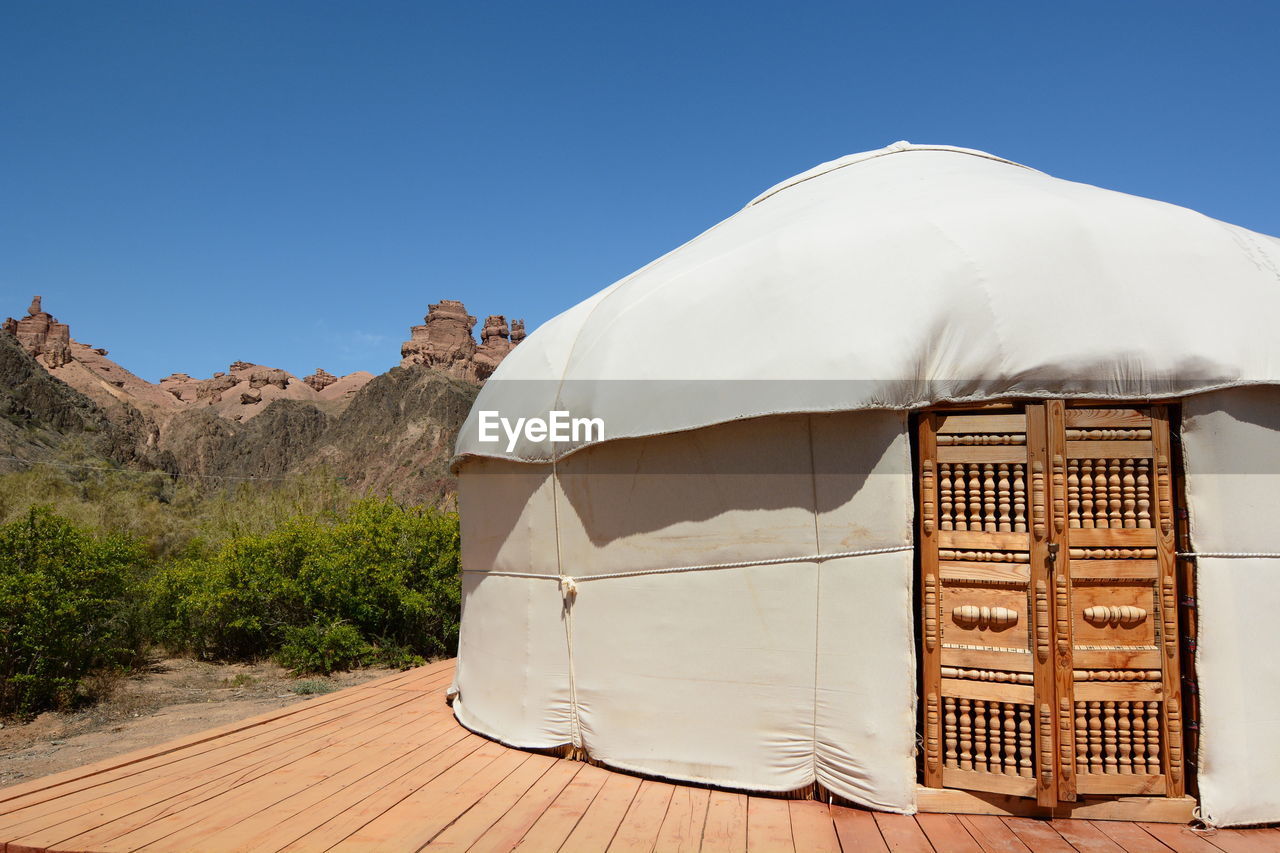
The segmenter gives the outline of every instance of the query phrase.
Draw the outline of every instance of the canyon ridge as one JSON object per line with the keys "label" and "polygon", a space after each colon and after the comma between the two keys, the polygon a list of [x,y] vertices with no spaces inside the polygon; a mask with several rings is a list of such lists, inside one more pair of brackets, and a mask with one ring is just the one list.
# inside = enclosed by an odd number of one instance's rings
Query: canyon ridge
{"label": "canyon ridge", "polygon": [[323,469],[352,488],[417,503],[442,503],[454,492],[447,466],[455,439],[480,386],[525,336],[524,321],[489,314],[474,337],[477,321],[458,300],[436,302],[402,345],[400,365],[378,376],[362,371],[339,377],[321,368],[302,378],[279,368],[240,360],[204,379],[175,372],[152,384],[109,358],[109,349],[74,340],[69,324],[57,321],[36,295],[22,318],[7,317],[0,329],[0,473],[42,464],[72,466],[99,458],[134,469],[159,471],[215,484],[277,479]]}

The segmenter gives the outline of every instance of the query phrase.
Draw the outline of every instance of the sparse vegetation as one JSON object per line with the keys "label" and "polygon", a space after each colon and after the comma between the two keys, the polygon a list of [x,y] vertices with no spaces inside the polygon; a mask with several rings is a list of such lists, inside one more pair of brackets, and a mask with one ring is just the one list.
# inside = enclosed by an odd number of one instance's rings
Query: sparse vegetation
{"label": "sparse vegetation", "polygon": [[105,465],[63,470],[47,468],[0,476],[0,581],[0,714],[28,715],[50,707],[65,707],[109,687],[111,674],[135,665],[149,645],[207,660],[251,661],[272,657],[298,675],[331,672],[368,665],[407,667],[456,651],[460,601],[458,520],[456,514],[430,507],[407,507],[389,498],[352,496],[333,479],[315,475],[269,485],[249,483],[209,493],[160,475],[118,474]]}

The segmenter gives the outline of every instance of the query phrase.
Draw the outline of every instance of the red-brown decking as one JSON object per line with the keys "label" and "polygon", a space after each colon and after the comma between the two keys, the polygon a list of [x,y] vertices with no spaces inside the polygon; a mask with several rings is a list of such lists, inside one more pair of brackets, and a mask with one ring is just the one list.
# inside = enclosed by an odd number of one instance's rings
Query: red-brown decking
{"label": "red-brown decking", "polygon": [[1226,853],[1280,850],[1280,829],[1200,833],[1172,825],[922,814],[910,817],[715,791],[642,779],[577,762],[509,749],[466,731],[454,720],[442,697],[454,671],[450,661],[423,667],[129,755],[0,790],[0,835],[7,851],[189,851],[362,850],[700,851],[1054,851]]}

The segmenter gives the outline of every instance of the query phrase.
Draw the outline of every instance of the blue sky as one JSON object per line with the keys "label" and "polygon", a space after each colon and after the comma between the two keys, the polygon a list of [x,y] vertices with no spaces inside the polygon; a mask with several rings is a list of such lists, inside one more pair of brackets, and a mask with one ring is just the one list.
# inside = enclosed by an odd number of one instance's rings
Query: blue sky
{"label": "blue sky", "polygon": [[867,3],[495,3],[188,0],[85,2],[1,0],[0,5],[0,316],[20,315],[35,292],[81,341],[110,348],[112,357],[149,380],[177,370],[204,377],[240,358],[303,373],[387,369],[431,301],[462,298],[473,314],[504,313],[536,325],[735,212],[763,188],[820,162],[903,139],[980,148],[1063,177],[1182,204],[1262,232],[1280,234],[1279,2]]}

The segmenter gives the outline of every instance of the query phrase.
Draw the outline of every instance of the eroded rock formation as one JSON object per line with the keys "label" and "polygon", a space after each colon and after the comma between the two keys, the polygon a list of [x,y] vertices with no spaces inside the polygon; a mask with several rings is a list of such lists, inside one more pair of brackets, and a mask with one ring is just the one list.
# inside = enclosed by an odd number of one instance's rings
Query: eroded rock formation
{"label": "eroded rock formation", "polygon": [[523,320],[514,321],[510,329],[503,315],[489,315],[481,328],[481,341],[478,346],[471,332],[477,322],[475,316],[468,314],[462,302],[453,299],[430,305],[423,325],[411,326],[411,339],[402,345],[402,366],[425,365],[467,381],[482,382],[492,374],[502,360],[525,336]]}
{"label": "eroded rock formation", "polygon": [[71,339],[68,325],[57,321],[53,316],[42,310],[42,296],[33,296],[26,316],[21,319],[8,318],[4,321],[3,329],[14,335],[24,350],[39,360],[47,367],[56,368],[66,364],[71,360]]}

